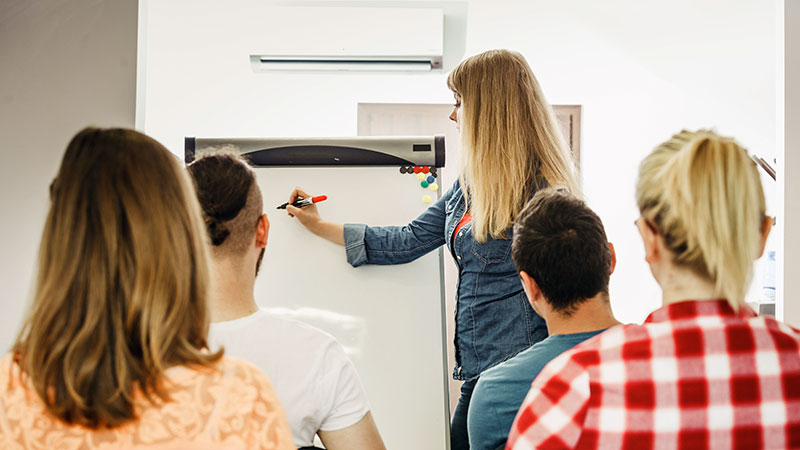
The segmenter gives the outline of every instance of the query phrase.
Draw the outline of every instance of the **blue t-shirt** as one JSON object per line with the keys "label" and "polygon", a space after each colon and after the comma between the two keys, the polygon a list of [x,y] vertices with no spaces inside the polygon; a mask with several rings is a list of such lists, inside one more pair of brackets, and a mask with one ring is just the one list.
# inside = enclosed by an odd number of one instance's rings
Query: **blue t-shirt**
{"label": "blue t-shirt", "polygon": [[605,330],[550,336],[510,359],[482,373],[472,395],[468,413],[468,432],[471,450],[495,450],[505,443],[514,419],[535,378],[548,362],[578,344],[600,333]]}

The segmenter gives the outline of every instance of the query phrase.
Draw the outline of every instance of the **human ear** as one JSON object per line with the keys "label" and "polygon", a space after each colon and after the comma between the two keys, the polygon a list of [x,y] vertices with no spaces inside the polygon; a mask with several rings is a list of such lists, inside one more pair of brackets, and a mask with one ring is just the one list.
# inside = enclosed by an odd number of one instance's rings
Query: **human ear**
{"label": "human ear", "polygon": [[640,219],[635,223],[642,239],[645,251],[645,258],[646,262],[651,263],[655,262],[659,256],[659,252],[658,241],[659,237],[656,231],[644,219]]}
{"label": "human ear", "polygon": [[267,213],[263,213],[258,221],[256,233],[256,238],[255,243],[258,248],[264,248],[267,244],[270,224],[266,214]]}
{"label": "human ear", "polygon": [[611,259],[610,264],[610,269],[609,274],[613,274],[616,264],[616,255],[614,245],[610,242],[608,242],[608,244],[610,252]]}
{"label": "human ear", "polygon": [[519,274],[522,285],[527,297],[529,302],[534,309],[537,310],[535,304],[542,298],[542,294],[540,289],[534,279],[524,271],[520,271]]}

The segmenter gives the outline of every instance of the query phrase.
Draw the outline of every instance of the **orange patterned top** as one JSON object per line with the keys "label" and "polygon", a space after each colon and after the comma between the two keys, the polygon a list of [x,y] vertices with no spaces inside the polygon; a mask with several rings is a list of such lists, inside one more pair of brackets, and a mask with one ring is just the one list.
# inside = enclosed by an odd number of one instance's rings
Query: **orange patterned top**
{"label": "orange patterned top", "polygon": [[152,404],[142,395],[136,400],[138,419],[113,429],[92,429],[66,424],[49,414],[37,393],[26,381],[20,382],[20,367],[13,362],[11,354],[0,360],[0,449],[134,449],[161,450],[187,448],[211,450],[216,449],[265,449],[294,450],[289,427],[283,410],[267,377],[258,369],[246,362],[224,357],[217,364],[216,369],[181,366],[172,367],[165,372],[165,380],[168,384],[171,402]]}

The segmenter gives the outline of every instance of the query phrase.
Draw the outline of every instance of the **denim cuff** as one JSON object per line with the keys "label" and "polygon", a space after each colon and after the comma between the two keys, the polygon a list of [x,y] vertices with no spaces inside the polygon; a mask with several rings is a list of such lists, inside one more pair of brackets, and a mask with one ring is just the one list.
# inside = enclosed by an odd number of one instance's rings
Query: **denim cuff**
{"label": "denim cuff", "polygon": [[366,224],[344,224],[344,236],[345,248],[347,260],[354,268],[367,263],[367,256],[365,244],[365,240]]}

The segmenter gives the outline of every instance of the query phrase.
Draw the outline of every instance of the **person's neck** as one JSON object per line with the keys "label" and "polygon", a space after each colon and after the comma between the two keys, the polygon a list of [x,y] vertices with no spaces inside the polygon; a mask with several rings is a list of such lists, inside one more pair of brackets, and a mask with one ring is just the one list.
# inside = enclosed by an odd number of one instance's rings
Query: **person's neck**
{"label": "person's neck", "polygon": [[214,258],[214,281],[212,291],[211,322],[217,322],[228,321],[248,316],[256,312],[258,308],[254,298],[255,269],[248,270],[242,260],[237,261],[230,258]]}
{"label": "person's neck", "polygon": [[719,299],[725,297],[717,289],[714,282],[697,274],[690,269],[678,266],[671,265],[657,280],[662,289],[662,302],[664,306],[673,303],[689,300],[708,300]]}
{"label": "person's neck", "polygon": [[603,330],[619,324],[613,314],[607,294],[601,293],[586,300],[579,305],[575,311],[567,317],[555,311],[550,311],[546,320],[549,335],[570,334]]}

